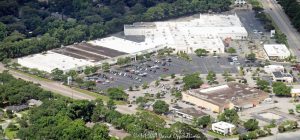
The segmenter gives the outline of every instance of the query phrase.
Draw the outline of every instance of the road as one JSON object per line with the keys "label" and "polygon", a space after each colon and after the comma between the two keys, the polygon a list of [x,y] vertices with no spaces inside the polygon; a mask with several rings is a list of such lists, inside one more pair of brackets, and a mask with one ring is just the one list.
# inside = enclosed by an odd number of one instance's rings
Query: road
{"label": "road", "polygon": [[270,15],[283,33],[287,36],[289,46],[295,56],[297,56],[297,61],[300,62],[300,53],[298,45],[300,45],[300,35],[294,27],[292,26],[290,21],[286,14],[284,12],[280,5],[275,2],[275,0],[261,0],[262,3],[264,7],[266,13],[270,14]]}
{"label": "road", "polygon": [[[8,72],[16,78],[20,78],[24,80],[33,82],[34,83],[39,83],[43,89],[48,90],[61,95],[75,99],[90,100],[94,100],[95,98],[95,97],[84,94],[68,87],[63,85],[60,83],[53,81],[47,81],[36,79],[31,77],[17,72],[12,70],[8,70],[10,71]],[[3,65],[3,64],[0,63],[0,72],[7,70]]]}

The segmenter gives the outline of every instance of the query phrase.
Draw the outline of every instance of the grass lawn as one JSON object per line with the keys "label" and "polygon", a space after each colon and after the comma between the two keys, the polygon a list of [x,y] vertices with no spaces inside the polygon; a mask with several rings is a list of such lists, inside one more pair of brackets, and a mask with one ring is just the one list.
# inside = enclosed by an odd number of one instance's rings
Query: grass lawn
{"label": "grass lawn", "polygon": [[15,139],[16,137],[17,131],[13,131],[9,129],[6,129],[5,131],[5,135],[10,139]]}
{"label": "grass lawn", "polygon": [[[108,96],[103,95],[93,92],[77,88],[71,88],[77,91],[91,96],[101,99],[105,102],[108,102],[109,98]],[[122,101],[116,101],[114,102],[118,105],[123,105],[128,104],[126,102]]]}
{"label": "grass lawn", "polygon": [[220,139],[227,138],[238,138],[239,135],[236,135],[226,136],[216,133],[212,131],[208,131],[207,134],[217,138],[222,138]]}

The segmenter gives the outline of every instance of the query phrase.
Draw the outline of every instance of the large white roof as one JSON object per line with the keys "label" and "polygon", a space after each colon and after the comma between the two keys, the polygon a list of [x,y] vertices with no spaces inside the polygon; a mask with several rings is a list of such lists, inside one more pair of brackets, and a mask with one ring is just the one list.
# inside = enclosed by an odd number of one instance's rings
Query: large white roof
{"label": "large white roof", "polygon": [[18,58],[18,63],[23,66],[30,68],[35,68],[39,70],[44,71],[51,73],[52,70],[56,68],[57,68],[61,70],[66,71],[79,67],[89,66],[93,66],[95,64],[91,62],[86,60],[80,59],[75,58],[60,54],[51,51],[47,51],[49,52],[38,54],[32,55],[20,58]]}
{"label": "large white roof", "polygon": [[281,44],[264,44],[264,49],[266,52],[268,56],[275,56],[282,57],[286,57],[290,56],[290,52],[286,46],[287,45]]}
{"label": "large white roof", "polygon": [[195,25],[193,26],[210,27],[235,27],[242,26],[242,24],[239,18],[236,14],[232,15],[226,15],[208,14],[200,14],[200,18],[192,20],[191,22]]}
{"label": "large white roof", "polygon": [[123,52],[128,53],[130,54],[139,52],[150,49],[154,47],[152,44],[145,42],[139,43],[124,39],[112,36],[111,37],[101,38],[103,39],[94,40],[87,42],[93,45],[100,46]]}
{"label": "large white roof", "polygon": [[133,24],[132,26],[124,26],[125,35],[145,35],[145,44],[152,44],[153,46],[162,45],[175,48],[175,49],[182,50],[185,48],[191,48],[196,49],[201,48],[209,50],[213,50],[210,52],[216,52],[223,53],[225,47],[221,39],[228,38],[226,37],[239,38],[244,37],[248,35],[247,31],[243,26],[237,15],[200,15],[199,19],[195,19],[187,21],[173,21],[155,22],[151,24],[147,23],[140,23],[137,25]]}

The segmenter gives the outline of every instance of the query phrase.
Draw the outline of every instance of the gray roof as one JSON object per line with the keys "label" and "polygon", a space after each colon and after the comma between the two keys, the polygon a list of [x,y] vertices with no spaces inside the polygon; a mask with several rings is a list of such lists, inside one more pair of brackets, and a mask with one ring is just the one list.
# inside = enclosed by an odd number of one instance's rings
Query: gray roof
{"label": "gray roof", "polygon": [[28,106],[26,105],[16,105],[12,106],[8,106],[4,109],[9,110],[16,112],[19,112],[28,108]]}
{"label": "gray roof", "polygon": [[274,77],[278,78],[287,77],[292,77],[292,75],[288,73],[278,72],[273,72]]}
{"label": "gray roof", "polygon": [[187,108],[181,109],[177,112],[180,112],[186,114],[187,114],[194,117],[194,118],[203,117],[201,116],[206,116],[207,114],[199,110],[195,110],[197,109],[190,107],[192,108]]}

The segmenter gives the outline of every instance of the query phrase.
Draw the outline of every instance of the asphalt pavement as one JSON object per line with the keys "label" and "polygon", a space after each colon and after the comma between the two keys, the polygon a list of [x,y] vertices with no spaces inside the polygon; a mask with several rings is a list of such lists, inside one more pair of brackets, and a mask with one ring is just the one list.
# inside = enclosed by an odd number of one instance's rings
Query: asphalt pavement
{"label": "asphalt pavement", "polygon": [[[215,57],[211,56],[199,57],[195,55],[189,55],[193,61],[189,62],[175,56],[170,56],[166,58],[171,58],[171,62],[168,62],[165,60],[154,58],[150,61],[144,62],[143,63],[139,62],[134,62],[129,66],[125,68],[116,69],[112,68],[113,72],[107,73],[103,73],[97,76],[92,77],[101,81],[105,81],[102,75],[104,74],[106,78],[110,82],[101,82],[97,83],[98,90],[104,90],[110,87],[121,87],[125,89],[129,88],[131,86],[135,87],[135,85],[139,86],[145,83],[150,83],[158,79],[163,75],[178,74],[187,74],[195,72],[199,72],[202,74],[206,74],[210,71],[213,71],[217,74],[221,74],[225,71],[232,73],[237,73],[237,66],[240,66],[235,64],[231,65],[228,60],[228,56]],[[147,73],[147,76],[141,76],[138,74],[132,74],[129,70],[139,71],[139,73]],[[241,66],[244,62],[244,58],[239,59]],[[157,69],[150,68],[154,66],[160,67]],[[155,62],[159,60],[159,63]]]}
{"label": "asphalt pavement", "polygon": [[297,61],[300,62],[300,54],[299,47],[298,47],[300,44],[300,35],[294,27],[292,26],[290,21],[286,14],[284,12],[281,6],[274,0],[261,0],[262,3],[264,7],[266,13],[270,14],[270,15],[274,21],[280,29],[287,37],[288,43],[293,54],[297,56]]}

